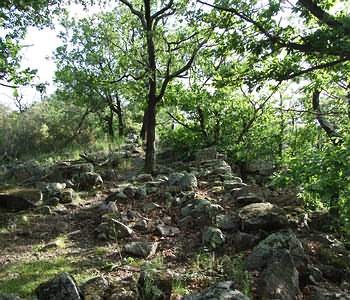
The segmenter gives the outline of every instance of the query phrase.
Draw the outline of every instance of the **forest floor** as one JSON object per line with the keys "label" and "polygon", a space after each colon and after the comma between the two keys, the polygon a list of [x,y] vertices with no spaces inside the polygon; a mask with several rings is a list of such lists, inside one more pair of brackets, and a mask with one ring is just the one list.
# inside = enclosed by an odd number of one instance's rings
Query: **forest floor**
{"label": "forest floor", "polygon": [[[250,185],[249,197],[254,194],[257,200],[251,202],[268,202],[282,209],[288,219],[288,225],[280,225],[284,222],[271,220],[267,222],[278,222],[278,226],[255,225],[257,230],[250,229],[244,234],[244,228],[223,229],[224,238],[205,244],[203,236],[208,227],[212,225],[212,216],[202,215],[186,215],[191,218],[185,218],[181,198],[188,196],[191,192],[174,191],[170,192],[172,205],[165,198],[170,194],[156,185],[142,200],[130,198],[126,201],[116,200],[117,212],[112,212],[125,224],[135,231],[127,237],[114,239],[109,237],[101,238],[96,231],[106,214],[106,197],[119,192],[121,187],[132,185],[138,187],[146,183],[136,183],[135,178],[142,173],[141,161],[142,153],[128,159],[128,164],[118,168],[118,177],[113,180],[104,180],[104,185],[79,193],[79,202],[64,204],[53,207],[41,206],[35,209],[16,212],[1,212],[0,225],[0,293],[15,294],[28,299],[35,299],[34,291],[40,283],[45,282],[61,272],[69,272],[79,285],[91,278],[103,276],[114,289],[120,289],[120,282],[125,287],[131,289],[136,286],[139,275],[146,263],[148,267],[167,273],[172,279],[172,290],[171,299],[179,299],[183,296],[210,286],[216,282],[233,281],[236,289],[252,299],[270,299],[265,296],[275,292],[263,287],[265,295],[260,295],[262,270],[246,270],[246,260],[258,243],[271,234],[278,232],[288,233],[294,232],[303,245],[307,264],[304,271],[297,267],[291,269],[300,272],[297,287],[287,279],[285,295],[275,299],[316,299],[321,296],[328,297],[323,299],[350,299],[349,281],[350,256],[344,245],[334,237],[319,230],[312,230],[302,222],[305,212],[293,193],[270,191],[264,186]],[[240,209],[231,193],[224,192],[223,183],[208,177],[205,180],[198,175],[198,184],[195,190],[197,200],[211,200],[220,207],[221,215],[237,216]],[[147,241],[158,245],[156,253],[142,259],[124,252],[124,245],[133,241]],[[191,170],[196,168],[202,172],[204,167],[195,163],[167,164],[175,170]],[[174,230],[174,234],[161,234],[157,228],[158,224]],[[141,219],[146,225],[142,230],[137,225]],[[149,187],[157,180],[151,179]],[[269,270],[278,274],[279,270]],[[102,299],[118,299],[106,297]]]}

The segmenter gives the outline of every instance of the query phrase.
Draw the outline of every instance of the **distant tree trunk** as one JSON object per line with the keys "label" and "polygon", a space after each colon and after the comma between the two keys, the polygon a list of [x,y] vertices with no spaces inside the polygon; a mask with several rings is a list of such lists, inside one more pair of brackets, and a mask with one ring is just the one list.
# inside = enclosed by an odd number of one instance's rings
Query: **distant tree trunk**
{"label": "distant tree trunk", "polygon": [[124,122],[124,118],[121,103],[121,101],[117,93],[116,98],[116,105],[117,111],[116,111],[118,118],[118,133],[120,137],[124,136],[124,131],[125,127]]}
{"label": "distant tree trunk", "polygon": [[142,141],[145,141],[146,139],[146,135],[147,121],[148,119],[147,115],[148,107],[146,107],[144,111],[142,126],[140,133],[140,137]]}
{"label": "distant tree trunk", "polygon": [[157,94],[156,75],[156,61],[154,40],[153,29],[153,22],[151,14],[151,0],[144,0],[145,12],[146,27],[147,49],[148,58],[149,78],[148,85],[149,83],[148,96],[148,107],[147,112],[145,118],[146,122],[145,126],[146,134],[146,152],[145,171],[148,173],[153,173],[155,166],[155,139],[156,117]]}

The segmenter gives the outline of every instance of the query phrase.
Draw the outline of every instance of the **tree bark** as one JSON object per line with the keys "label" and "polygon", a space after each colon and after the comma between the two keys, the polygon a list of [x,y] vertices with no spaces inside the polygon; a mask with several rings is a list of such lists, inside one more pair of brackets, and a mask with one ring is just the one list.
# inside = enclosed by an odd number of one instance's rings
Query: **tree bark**
{"label": "tree bark", "polygon": [[155,138],[156,116],[157,95],[156,74],[156,64],[155,49],[153,31],[153,20],[151,14],[151,0],[144,0],[145,13],[146,27],[147,51],[148,57],[149,79],[148,102],[148,107],[147,111],[145,128],[146,130],[146,152],[145,171],[148,173],[153,173],[155,166]]}

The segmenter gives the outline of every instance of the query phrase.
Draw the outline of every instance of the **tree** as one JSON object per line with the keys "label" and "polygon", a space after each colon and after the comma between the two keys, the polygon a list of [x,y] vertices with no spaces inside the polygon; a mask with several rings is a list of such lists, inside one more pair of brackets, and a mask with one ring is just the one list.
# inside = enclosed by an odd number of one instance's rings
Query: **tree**
{"label": "tree", "polygon": [[[144,40],[146,51],[146,60],[143,65],[147,76],[147,84],[148,88],[147,97],[147,106],[144,115],[144,125],[146,141],[146,151],[145,170],[150,173],[153,173],[155,165],[155,137],[157,106],[162,100],[169,84],[172,80],[184,74],[190,68],[202,46],[206,43],[206,39],[201,39],[199,31],[191,29],[188,23],[186,29],[180,27],[178,32],[170,33],[166,32],[169,28],[172,17],[172,22],[176,22],[176,15],[179,16],[187,6],[186,1],[177,1],[171,0],[160,7],[163,1],[159,1],[143,0],[143,4],[124,0],[120,0],[138,20],[142,36]],[[181,53],[187,59],[181,63]],[[137,10],[136,5],[142,7]],[[160,53],[164,51],[166,55]]]}
{"label": "tree", "polygon": [[20,42],[24,37],[27,26],[44,26],[50,24],[50,17],[57,7],[61,0],[30,0],[26,1],[18,0],[0,1],[0,24],[3,34],[0,38],[0,85],[7,87],[14,87],[28,83],[35,73],[35,71],[28,69],[20,69],[21,56],[20,51],[23,46],[21,46]]}

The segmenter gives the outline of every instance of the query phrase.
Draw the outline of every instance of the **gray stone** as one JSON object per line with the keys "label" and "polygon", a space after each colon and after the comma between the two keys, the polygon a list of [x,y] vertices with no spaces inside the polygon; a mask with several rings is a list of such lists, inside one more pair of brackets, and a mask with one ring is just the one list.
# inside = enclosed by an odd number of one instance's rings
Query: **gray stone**
{"label": "gray stone", "polygon": [[267,203],[256,203],[245,206],[239,211],[239,216],[241,220],[241,229],[244,231],[250,231],[265,230],[269,231],[281,229],[288,227],[288,220],[283,211],[283,210],[275,206],[270,203],[266,202]]}
{"label": "gray stone", "polygon": [[111,194],[104,200],[106,203],[111,202],[118,201],[123,203],[124,202],[127,200],[128,200],[128,196],[123,192],[122,191],[118,191]]}
{"label": "gray stone", "polygon": [[87,190],[91,189],[95,187],[101,186],[103,184],[103,180],[101,176],[98,174],[94,172],[85,172],[78,175],[74,176],[74,180],[77,184],[80,189]]}
{"label": "gray stone", "polygon": [[60,203],[64,204],[71,203],[75,200],[77,196],[75,192],[72,188],[67,188],[62,191],[59,196],[60,200]]}
{"label": "gray stone", "polygon": [[150,212],[161,208],[161,206],[153,202],[149,203],[146,203],[148,204],[144,205],[143,209],[146,213],[150,213]]}
{"label": "gray stone", "polygon": [[308,291],[308,295],[303,299],[308,300],[350,300],[350,296],[349,292],[342,291],[337,288],[333,288],[332,290],[327,289],[327,288],[315,286],[307,286],[306,288]]}
{"label": "gray stone", "polygon": [[234,288],[234,286],[233,282],[229,281],[227,282],[220,282],[215,285],[216,286],[210,287],[201,292],[190,295],[185,296],[182,300],[251,300],[246,296],[242,293]]}
{"label": "gray stone", "polygon": [[262,203],[266,201],[261,197],[255,194],[251,193],[248,193],[250,194],[240,196],[236,198],[236,203],[238,207],[242,207],[250,204],[257,203]]}
{"label": "gray stone", "polygon": [[295,300],[301,294],[299,286],[299,274],[294,264],[293,258],[291,256],[288,251],[280,251],[274,258],[273,262],[269,263],[267,267],[261,274],[258,283],[258,287],[257,291],[262,299],[272,299]]}
{"label": "gray stone", "polygon": [[180,232],[179,228],[171,226],[163,225],[159,225],[156,227],[156,231],[162,236],[165,237],[170,236],[174,236],[179,234]]}
{"label": "gray stone", "polygon": [[135,177],[136,181],[141,182],[153,181],[153,178],[151,174],[139,174],[136,178]]}
{"label": "gray stone", "polygon": [[241,232],[237,232],[233,237],[233,242],[236,252],[239,252],[247,250],[252,248],[255,246],[256,246],[260,239],[260,237],[256,235],[248,233]]}
{"label": "gray stone", "polygon": [[184,191],[190,191],[196,189],[198,185],[197,179],[195,175],[191,173],[185,173],[183,177],[180,179],[179,184],[181,190]]}
{"label": "gray stone", "polygon": [[263,240],[252,250],[251,254],[247,257],[246,264],[248,270],[260,270],[264,269],[267,265],[275,260],[275,256],[288,251],[292,257],[295,265],[299,269],[303,269],[306,264],[306,256],[301,242],[297,238],[294,233],[290,232],[280,232],[276,233],[273,233]]}
{"label": "gray stone", "polygon": [[216,249],[223,245],[225,242],[225,237],[221,230],[218,228],[212,227],[208,227],[203,233],[202,238],[203,244],[212,249]]}
{"label": "gray stone", "polygon": [[130,255],[133,255],[138,257],[147,258],[152,256],[155,254],[158,247],[158,243],[156,242],[137,241],[135,242],[131,242],[125,245],[124,248],[124,252]]}
{"label": "gray stone", "polygon": [[50,197],[44,200],[44,204],[48,205],[49,206],[57,206],[60,202],[60,198],[56,197]]}
{"label": "gray stone", "polygon": [[223,230],[227,230],[236,231],[239,229],[240,225],[240,219],[235,215],[227,215],[219,214],[221,215],[216,215],[215,220],[216,226],[221,229]]}
{"label": "gray stone", "polygon": [[105,216],[107,217],[103,218],[103,222],[96,228],[96,232],[98,233],[98,237],[101,239],[106,239],[117,240],[121,238],[130,237],[134,235],[134,231],[129,227],[121,222],[120,222],[112,217]]}
{"label": "gray stone", "polygon": [[101,276],[90,279],[81,286],[82,295],[84,296],[84,300],[103,300],[106,292],[107,291],[109,287],[109,283],[107,279]]}
{"label": "gray stone", "polygon": [[81,300],[82,298],[79,290],[74,279],[70,275],[66,273],[61,273],[54,278],[46,282],[39,285],[35,291],[36,297],[37,295],[38,300]]}

